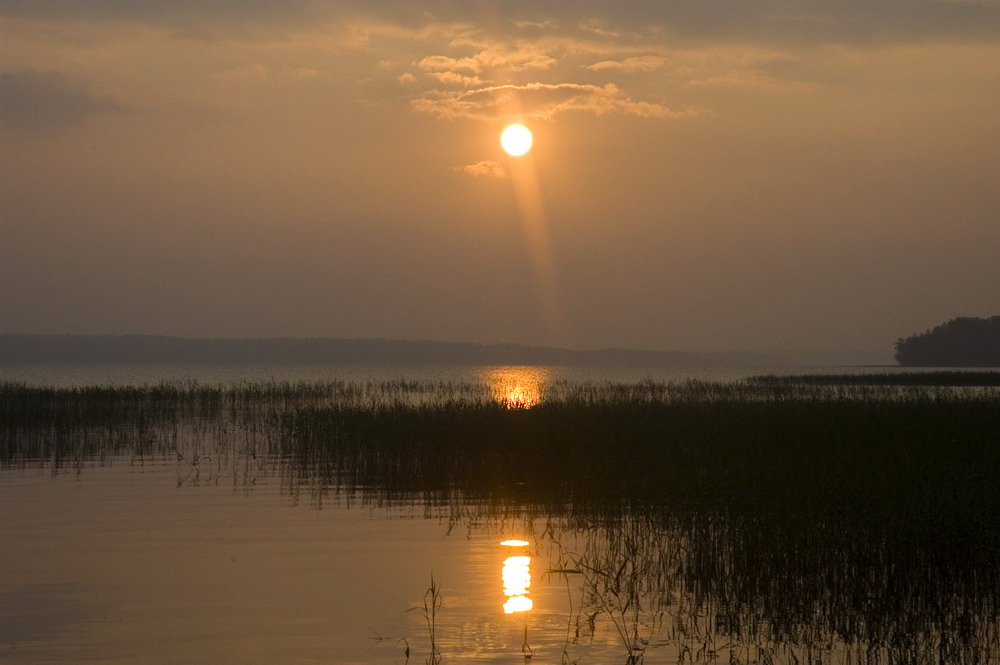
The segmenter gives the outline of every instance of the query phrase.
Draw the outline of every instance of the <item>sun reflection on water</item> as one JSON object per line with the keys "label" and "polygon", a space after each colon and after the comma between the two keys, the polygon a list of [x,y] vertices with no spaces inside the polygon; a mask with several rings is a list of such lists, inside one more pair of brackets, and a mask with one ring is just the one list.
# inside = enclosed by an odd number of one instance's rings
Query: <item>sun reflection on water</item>
{"label": "sun reflection on water", "polygon": [[[507,599],[503,606],[504,614],[510,614],[529,611],[533,606],[533,600],[528,596],[531,584],[530,567],[531,557],[524,554],[516,554],[508,557],[504,560],[501,572],[503,592]],[[509,547],[520,548],[529,544],[525,541],[519,540],[510,540],[500,543]]]}
{"label": "sun reflection on water", "polygon": [[485,381],[490,388],[495,399],[500,403],[511,409],[528,409],[540,403],[542,398],[542,388],[548,377],[548,369],[539,367],[504,367],[490,369],[485,376]]}

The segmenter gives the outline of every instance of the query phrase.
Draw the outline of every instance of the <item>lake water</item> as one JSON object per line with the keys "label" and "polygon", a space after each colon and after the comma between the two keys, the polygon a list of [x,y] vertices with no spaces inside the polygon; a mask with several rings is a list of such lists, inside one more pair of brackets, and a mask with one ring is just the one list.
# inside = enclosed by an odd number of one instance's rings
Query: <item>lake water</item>
{"label": "lake water", "polygon": [[[476,498],[400,495],[374,487],[350,487],[327,477],[309,477],[282,455],[257,456],[246,442],[269,435],[235,426],[204,430],[178,419],[136,431],[111,425],[96,433],[100,444],[77,458],[0,459],[0,659],[18,663],[321,663],[334,665],[408,663],[601,663],[754,662],[758,663],[931,662],[942,654],[961,653],[965,662],[999,662],[995,588],[969,590],[969,577],[951,577],[923,559],[872,563],[866,553],[814,559],[813,550],[750,544],[756,536],[739,523],[678,523],[625,513],[584,518]],[[885,368],[756,368],[634,369],[455,367],[335,367],[36,366],[4,368],[0,378],[38,385],[146,384],[187,380],[226,384],[244,380],[461,381],[484,383],[499,401],[521,408],[534,406],[546,385],[561,381],[732,380],[765,373],[881,371]],[[139,453],[122,451],[119,437],[155,439]],[[964,631],[973,636],[955,652],[945,643]],[[901,580],[886,571],[909,565],[917,572]],[[860,611],[853,585],[868,576]],[[792,566],[771,551],[800,553]],[[752,586],[759,602],[745,600]]]}
{"label": "lake water", "polygon": [[126,364],[102,365],[26,364],[0,366],[0,381],[17,381],[37,385],[64,387],[88,385],[138,385],[193,380],[212,384],[245,381],[321,381],[333,379],[356,382],[406,380],[456,381],[481,382],[488,379],[489,374],[498,370],[517,371],[539,377],[547,381],[606,381],[629,382],[648,380],[666,382],[692,379],[708,381],[733,381],[752,376],[768,374],[783,375],[937,371],[943,368],[908,368],[877,366],[791,366],[751,367],[585,367],[581,366],[503,367],[464,365],[327,365],[282,364],[276,365]]}
{"label": "lake water", "polygon": [[[437,623],[439,649],[451,656],[506,662],[523,644],[524,616],[505,614],[501,572],[512,548],[499,545],[511,531],[522,535],[523,523],[474,529],[420,506],[380,509],[343,499],[318,503],[282,492],[280,483],[260,482],[247,493],[221,481],[179,487],[176,463],[151,463],[139,466],[117,461],[76,473],[53,473],[49,470],[3,474],[0,492],[0,518],[4,535],[0,547],[0,654],[14,662],[93,663],[402,663],[407,642],[417,663],[429,656],[427,629],[420,607],[433,576],[442,600]],[[566,586],[540,575],[550,564],[532,548],[513,548],[534,554],[530,595],[534,601],[529,636],[543,661],[551,662],[552,641],[565,636]]]}

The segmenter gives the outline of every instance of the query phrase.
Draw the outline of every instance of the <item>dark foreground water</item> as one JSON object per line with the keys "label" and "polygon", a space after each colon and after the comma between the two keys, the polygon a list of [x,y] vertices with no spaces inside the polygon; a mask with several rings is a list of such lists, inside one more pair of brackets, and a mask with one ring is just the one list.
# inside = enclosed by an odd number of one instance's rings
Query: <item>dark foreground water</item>
{"label": "dark foreground water", "polygon": [[[1000,595],[995,436],[1000,398],[993,389],[689,387],[555,386],[536,369],[494,368],[471,387],[416,383],[275,386],[218,393],[191,386],[177,391],[4,393],[0,475],[0,660],[30,663],[902,663],[988,663],[1000,661]],[[898,456],[879,443],[897,435],[915,447]]]}

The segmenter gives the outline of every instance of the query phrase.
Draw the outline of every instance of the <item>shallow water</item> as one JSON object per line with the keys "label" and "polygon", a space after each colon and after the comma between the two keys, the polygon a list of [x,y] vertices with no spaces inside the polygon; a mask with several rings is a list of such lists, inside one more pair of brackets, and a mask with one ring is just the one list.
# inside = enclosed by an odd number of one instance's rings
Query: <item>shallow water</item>
{"label": "shallow water", "polygon": [[[327,498],[321,507],[280,493],[280,487],[264,482],[245,492],[224,483],[179,487],[177,465],[167,462],[137,466],[119,460],[108,466],[56,474],[38,469],[0,474],[0,515],[4,536],[0,543],[0,655],[18,662],[169,663],[402,663],[407,642],[414,662],[423,662],[430,652],[427,626],[421,609],[432,575],[443,602],[436,622],[438,649],[451,658],[508,662],[511,654],[521,655],[526,615],[506,615],[501,570],[512,549],[498,544],[521,526],[496,524],[469,531],[468,524],[454,523],[439,510],[417,505],[378,509],[355,500]],[[551,653],[566,636],[566,583],[540,574],[549,567],[544,550],[514,548],[532,554],[529,638],[540,662],[558,662]]]}
{"label": "shallow water", "polygon": [[[936,615],[924,605],[945,606],[954,626],[938,626],[953,638],[964,622],[974,635],[958,652],[962,662],[994,663],[1000,632],[993,607],[972,625],[983,597],[995,599],[995,590],[963,590],[926,567],[936,598],[912,578],[895,579],[880,567],[833,572],[827,583],[801,578],[798,566],[785,579],[764,579],[775,571],[740,569],[749,564],[720,533],[703,533],[701,542],[666,530],[657,535],[640,524],[574,530],[558,520],[492,514],[475,506],[372,505],[351,494],[297,493],[265,478],[248,488],[223,475],[196,486],[178,463],[113,461],[53,475],[50,468],[0,472],[0,645],[0,659],[28,663],[323,663],[332,665],[410,663],[669,663],[690,662],[845,663],[937,662],[942,636],[919,634]],[[870,641],[846,642],[830,626],[866,623]],[[738,597],[747,585],[763,584],[757,607]],[[530,611],[505,613],[514,594],[530,600]],[[837,599],[857,592],[852,575],[862,578],[869,601]],[[529,578],[511,582],[507,573],[519,563]],[[432,583],[441,602],[429,624]],[[525,548],[501,545],[511,537],[527,539]],[[630,642],[642,647],[635,661],[628,660]]]}

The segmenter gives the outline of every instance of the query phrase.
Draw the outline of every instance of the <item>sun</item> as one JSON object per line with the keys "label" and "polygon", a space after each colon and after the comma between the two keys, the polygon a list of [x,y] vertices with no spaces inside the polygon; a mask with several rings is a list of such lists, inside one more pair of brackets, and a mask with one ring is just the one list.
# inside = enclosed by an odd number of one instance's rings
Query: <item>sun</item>
{"label": "sun", "polygon": [[500,140],[502,148],[511,156],[521,156],[527,153],[531,149],[533,140],[531,131],[525,126],[521,124],[513,124],[506,127],[501,134]]}

